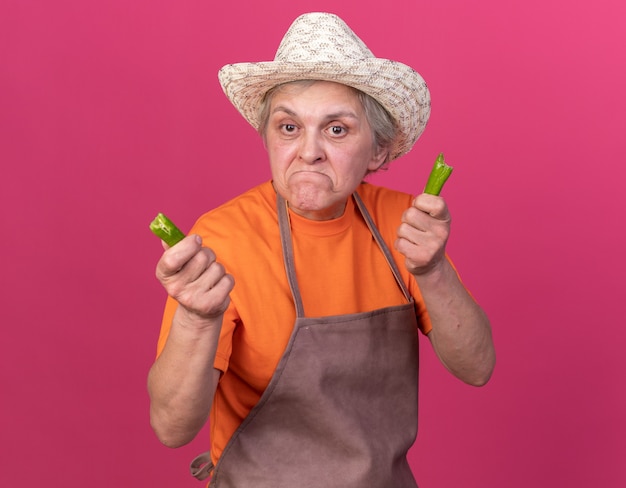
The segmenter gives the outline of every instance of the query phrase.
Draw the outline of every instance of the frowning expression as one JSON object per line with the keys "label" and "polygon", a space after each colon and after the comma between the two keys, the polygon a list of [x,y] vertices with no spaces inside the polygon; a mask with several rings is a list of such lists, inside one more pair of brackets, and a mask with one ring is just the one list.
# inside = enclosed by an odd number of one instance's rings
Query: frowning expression
{"label": "frowning expression", "polygon": [[285,85],[275,92],[271,101],[265,139],[269,157],[274,187],[289,203],[291,209],[302,216],[315,220],[324,220],[336,218],[342,215],[347,200],[361,182],[367,172],[377,169],[384,161],[387,152],[374,146],[374,138],[362,104],[353,88],[333,82],[318,81],[311,84]]}

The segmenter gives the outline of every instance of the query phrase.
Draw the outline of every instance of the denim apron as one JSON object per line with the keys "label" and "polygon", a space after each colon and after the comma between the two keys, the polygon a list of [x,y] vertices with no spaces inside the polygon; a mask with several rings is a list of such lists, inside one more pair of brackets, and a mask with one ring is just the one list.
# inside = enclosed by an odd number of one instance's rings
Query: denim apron
{"label": "denim apron", "polygon": [[285,266],[295,305],[297,317],[290,340],[266,390],[228,442],[216,466],[211,465],[209,452],[199,456],[192,462],[191,471],[200,480],[212,475],[209,488],[413,488],[417,486],[406,457],[417,435],[418,351],[418,331],[414,303],[401,277],[389,250],[359,196],[354,193],[355,202],[385,257],[406,299],[406,304],[360,313],[320,317],[306,317],[296,277],[288,212],[285,201],[278,195],[277,206]]}

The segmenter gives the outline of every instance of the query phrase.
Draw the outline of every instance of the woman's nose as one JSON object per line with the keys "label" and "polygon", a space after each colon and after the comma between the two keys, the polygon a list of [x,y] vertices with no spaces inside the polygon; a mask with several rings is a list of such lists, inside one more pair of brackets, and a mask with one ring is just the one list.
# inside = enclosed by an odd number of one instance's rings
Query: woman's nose
{"label": "woman's nose", "polygon": [[301,160],[308,164],[313,164],[317,162],[322,161],[325,157],[323,146],[320,136],[314,133],[303,133],[299,150],[299,156]]}

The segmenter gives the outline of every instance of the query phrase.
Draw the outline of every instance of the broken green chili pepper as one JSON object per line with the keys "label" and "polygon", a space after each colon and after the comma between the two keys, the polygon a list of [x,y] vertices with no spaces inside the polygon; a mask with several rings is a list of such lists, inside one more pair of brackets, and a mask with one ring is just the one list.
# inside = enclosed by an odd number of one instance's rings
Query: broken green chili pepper
{"label": "broken green chili pepper", "polygon": [[153,233],[160,238],[170,247],[172,247],[185,237],[185,234],[176,227],[169,218],[167,218],[163,213],[159,213],[150,224],[150,228]]}
{"label": "broken green chili pepper", "polygon": [[435,161],[427,182],[424,192],[425,193],[438,196],[440,193],[442,188],[454,169],[445,163],[444,157],[443,153],[440,153]]}

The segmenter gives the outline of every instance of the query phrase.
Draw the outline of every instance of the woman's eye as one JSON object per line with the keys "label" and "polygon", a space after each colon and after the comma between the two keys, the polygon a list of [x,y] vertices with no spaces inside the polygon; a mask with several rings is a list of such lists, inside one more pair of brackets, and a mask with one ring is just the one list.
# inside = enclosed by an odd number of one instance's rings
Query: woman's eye
{"label": "woman's eye", "polygon": [[329,129],[329,130],[332,135],[343,135],[346,131],[344,127],[340,126],[331,126]]}
{"label": "woman's eye", "polygon": [[295,132],[296,128],[297,127],[293,124],[282,124],[281,127],[282,131],[287,133],[291,133]]}

